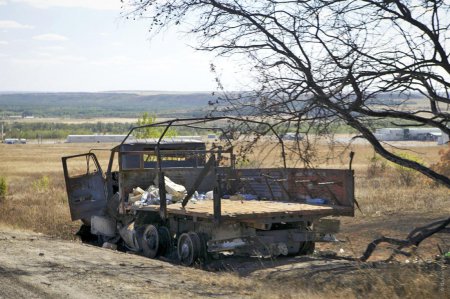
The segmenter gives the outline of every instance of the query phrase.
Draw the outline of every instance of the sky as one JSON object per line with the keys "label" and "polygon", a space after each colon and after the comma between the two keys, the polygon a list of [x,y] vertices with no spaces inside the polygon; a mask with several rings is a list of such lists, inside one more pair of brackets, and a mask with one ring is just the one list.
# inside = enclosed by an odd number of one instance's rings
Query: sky
{"label": "sky", "polygon": [[36,91],[41,92],[82,91],[141,90],[176,91],[213,91],[217,89],[214,76],[210,71],[210,65],[214,60],[226,88],[234,88],[235,82],[237,67],[231,62],[217,61],[212,53],[198,52],[192,48],[192,37],[188,37],[184,34],[169,31],[151,38],[148,29],[148,20],[127,20],[120,15],[120,0],[0,0],[0,91]]}

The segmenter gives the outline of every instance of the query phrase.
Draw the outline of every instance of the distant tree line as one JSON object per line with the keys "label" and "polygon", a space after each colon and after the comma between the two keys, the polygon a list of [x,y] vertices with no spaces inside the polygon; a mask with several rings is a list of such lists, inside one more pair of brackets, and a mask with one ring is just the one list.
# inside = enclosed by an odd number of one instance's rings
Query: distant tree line
{"label": "distant tree line", "polygon": [[[80,135],[103,134],[127,134],[132,127],[149,123],[144,118],[140,118],[136,123],[121,123],[117,122],[111,123],[100,122],[94,123],[62,123],[40,122],[20,122],[4,123],[4,138],[47,139],[66,139],[68,135]],[[194,135],[205,134],[205,131],[197,132],[196,130],[187,128],[177,128],[177,130],[171,129],[167,135],[168,136],[185,135]],[[162,132],[161,127],[154,130],[153,135],[145,137],[154,137]],[[150,118],[147,113],[147,118]]]}
{"label": "distant tree line", "polygon": [[5,123],[4,126],[5,138],[15,138],[36,139],[40,138],[45,139],[64,139],[69,135],[110,134],[125,134],[136,124],[130,123],[106,123],[102,122],[92,123],[81,123],[77,124],[59,123],[37,122],[30,123],[18,122],[11,123]]}

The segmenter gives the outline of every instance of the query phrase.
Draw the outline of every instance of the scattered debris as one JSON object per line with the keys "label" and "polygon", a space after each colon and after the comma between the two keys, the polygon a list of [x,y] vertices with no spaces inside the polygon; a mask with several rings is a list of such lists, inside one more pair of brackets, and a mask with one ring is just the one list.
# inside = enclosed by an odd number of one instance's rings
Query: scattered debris
{"label": "scattered debris", "polygon": [[[150,185],[145,191],[140,187],[133,188],[133,192],[129,194],[128,199],[128,203],[131,205],[141,206],[152,205],[160,205],[160,199],[159,188],[155,185]],[[165,178],[166,195],[166,200],[167,204],[171,204],[179,202],[184,199],[187,195],[186,188],[182,185],[173,182],[170,178],[166,176]],[[200,193],[196,190],[193,195],[189,200],[189,202],[194,203],[205,200],[212,200],[214,195],[212,190],[205,193]],[[255,199],[258,198],[254,195],[247,195],[247,199]]]}

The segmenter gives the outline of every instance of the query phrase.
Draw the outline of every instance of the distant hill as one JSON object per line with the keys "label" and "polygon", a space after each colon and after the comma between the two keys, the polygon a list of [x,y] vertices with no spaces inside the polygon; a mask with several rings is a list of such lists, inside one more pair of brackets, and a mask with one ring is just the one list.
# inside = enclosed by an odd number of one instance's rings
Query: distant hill
{"label": "distant hill", "polygon": [[54,93],[0,93],[0,116],[17,115],[33,115],[39,117],[78,117],[82,118],[87,117],[135,117],[143,112],[153,113],[161,117],[201,116],[206,114],[208,109],[208,102],[217,99],[209,92],[186,92],[130,91],[118,91],[116,92],[106,92],[90,93],[84,92],[64,93],[60,92]]}
{"label": "distant hill", "polygon": [[[215,102],[218,96],[213,96],[211,92],[181,92],[159,91],[125,91],[92,92],[58,92],[50,93],[28,92],[0,92],[0,117],[14,115],[32,115],[38,117],[90,118],[95,117],[129,117],[134,118],[145,112],[162,117],[182,117],[205,116],[210,108],[207,102]],[[426,99],[418,93],[412,93],[408,95],[397,93],[378,94],[376,98],[367,102],[373,105],[396,105],[403,103],[415,109],[427,104]],[[239,113],[246,113],[242,108]]]}

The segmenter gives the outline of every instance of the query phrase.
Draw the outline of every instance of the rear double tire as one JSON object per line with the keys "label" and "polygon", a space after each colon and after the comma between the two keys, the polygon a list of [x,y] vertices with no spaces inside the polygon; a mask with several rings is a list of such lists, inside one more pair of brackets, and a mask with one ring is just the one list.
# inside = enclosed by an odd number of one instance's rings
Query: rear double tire
{"label": "rear double tire", "polygon": [[202,256],[203,248],[202,244],[202,240],[198,234],[194,232],[187,232],[189,233],[184,233],[180,235],[178,239],[177,250],[178,256],[180,263],[186,266],[191,266]]}

